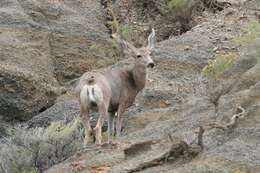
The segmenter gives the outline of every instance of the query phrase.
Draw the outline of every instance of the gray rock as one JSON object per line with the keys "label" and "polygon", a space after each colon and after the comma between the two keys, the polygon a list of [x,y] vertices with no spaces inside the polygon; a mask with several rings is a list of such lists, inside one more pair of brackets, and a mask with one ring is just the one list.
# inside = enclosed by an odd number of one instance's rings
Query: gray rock
{"label": "gray rock", "polygon": [[36,116],[35,116],[26,123],[27,124],[29,128],[42,127],[46,128],[47,127],[53,122],[62,121],[66,123],[71,122],[75,117],[79,117],[80,112],[79,107],[79,103],[76,101],[68,101],[64,102],[61,102],[57,103],[45,111]]}

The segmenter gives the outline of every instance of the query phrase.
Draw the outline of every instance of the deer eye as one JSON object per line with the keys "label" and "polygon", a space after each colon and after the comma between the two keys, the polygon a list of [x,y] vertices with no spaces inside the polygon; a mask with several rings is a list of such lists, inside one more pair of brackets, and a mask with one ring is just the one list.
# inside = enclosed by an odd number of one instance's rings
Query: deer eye
{"label": "deer eye", "polygon": [[141,58],[142,56],[141,55],[137,55],[137,58]]}

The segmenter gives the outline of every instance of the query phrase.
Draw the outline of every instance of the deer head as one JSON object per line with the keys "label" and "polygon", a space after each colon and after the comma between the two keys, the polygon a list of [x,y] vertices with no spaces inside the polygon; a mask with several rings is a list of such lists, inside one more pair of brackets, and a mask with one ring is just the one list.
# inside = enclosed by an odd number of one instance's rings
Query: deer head
{"label": "deer head", "polygon": [[126,41],[121,41],[122,45],[123,48],[125,53],[130,55],[130,56],[135,58],[136,62],[139,63],[144,64],[145,66],[153,68],[155,64],[151,57],[151,53],[154,47],[155,41],[155,31],[153,28],[152,31],[148,38],[148,42],[147,46],[139,48],[137,48],[130,43]]}

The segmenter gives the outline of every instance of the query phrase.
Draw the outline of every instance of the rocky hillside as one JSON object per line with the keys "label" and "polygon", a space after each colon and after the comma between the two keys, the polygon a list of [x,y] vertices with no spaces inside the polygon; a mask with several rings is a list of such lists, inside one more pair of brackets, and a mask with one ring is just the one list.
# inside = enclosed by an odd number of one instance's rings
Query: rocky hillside
{"label": "rocky hillside", "polygon": [[117,57],[115,48],[113,47],[109,38],[108,30],[102,20],[103,16],[101,5],[98,1],[62,1],[28,0],[24,1],[16,0],[5,0],[0,2],[0,27],[1,41],[0,45],[1,59],[1,92],[0,101],[1,109],[0,114],[3,120],[11,120],[14,118],[20,120],[28,120],[33,116],[45,110],[53,104],[57,96],[64,92],[61,86],[68,81],[80,76],[83,72],[99,67],[103,67],[108,65],[114,63]]}
{"label": "rocky hillside", "polygon": [[[259,50],[260,42],[260,3],[256,0],[206,0],[182,1],[181,6],[178,0],[140,1],[132,0],[110,1],[76,0],[5,0],[0,2],[0,71],[0,172],[6,173],[27,172],[65,173],[80,172],[131,172],[222,173],[260,173],[260,123],[259,119],[260,107],[260,54]],[[84,133],[79,117],[79,106],[71,91],[79,76],[88,70],[110,68],[111,64],[120,65],[123,61],[122,52],[116,42],[110,37],[112,33],[117,32],[137,46],[143,43],[152,27],[156,28],[157,42],[153,55],[156,65],[155,69],[149,70],[147,86],[138,96],[134,105],[124,116],[123,136],[116,140],[119,145],[105,145],[100,147],[92,145],[83,148],[82,137]],[[92,121],[94,125],[96,113]]]}

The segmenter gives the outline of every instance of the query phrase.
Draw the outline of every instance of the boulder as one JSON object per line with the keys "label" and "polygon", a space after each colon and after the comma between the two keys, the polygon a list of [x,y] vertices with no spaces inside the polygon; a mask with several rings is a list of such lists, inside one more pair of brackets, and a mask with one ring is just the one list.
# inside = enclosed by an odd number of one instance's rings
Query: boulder
{"label": "boulder", "polygon": [[0,104],[1,108],[0,113],[4,120],[26,120],[53,104],[57,96],[61,91],[58,83],[53,74],[54,70],[51,59],[50,59],[48,54],[49,50],[48,37],[48,32],[36,30],[31,28],[9,28],[0,24],[0,58],[1,62],[0,67]]}

